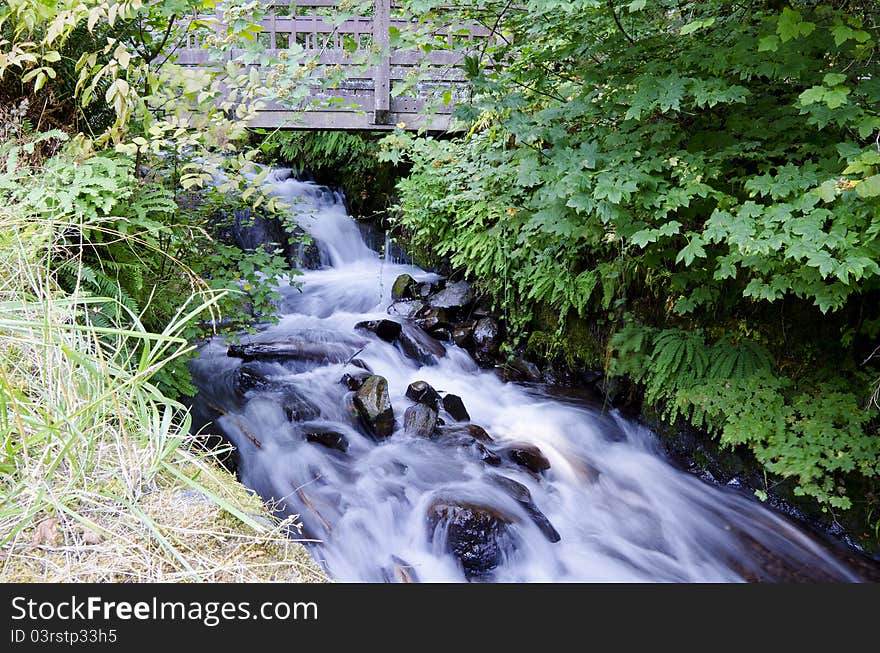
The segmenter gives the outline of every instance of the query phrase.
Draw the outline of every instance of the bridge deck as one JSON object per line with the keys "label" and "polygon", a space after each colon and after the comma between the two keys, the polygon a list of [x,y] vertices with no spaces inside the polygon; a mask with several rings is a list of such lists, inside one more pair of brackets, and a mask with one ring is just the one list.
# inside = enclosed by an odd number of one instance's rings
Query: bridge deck
{"label": "bridge deck", "polygon": [[[388,0],[374,0],[372,15],[356,16],[334,25],[333,14],[341,3],[337,0],[262,0],[269,12],[260,22],[262,29],[259,38],[270,57],[285,57],[284,51],[302,53],[304,61],[314,61],[314,68],[303,81],[309,88],[307,97],[290,106],[268,102],[250,123],[253,127],[296,129],[386,130],[402,123],[406,129],[448,130],[453,105],[467,90],[460,64],[464,58],[490,35],[490,30],[478,25],[448,25],[432,28],[432,35],[446,47],[427,51],[391,48],[391,34],[414,29],[419,25],[400,17],[398,4]],[[189,66],[207,65],[211,58],[194,35],[176,52],[178,63]],[[407,93],[397,93],[391,91],[417,76],[421,81]],[[222,14],[203,17],[222,24]],[[344,80],[337,84],[324,83],[331,77]],[[243,53],[234,51],[229,55],[234,58]]]}

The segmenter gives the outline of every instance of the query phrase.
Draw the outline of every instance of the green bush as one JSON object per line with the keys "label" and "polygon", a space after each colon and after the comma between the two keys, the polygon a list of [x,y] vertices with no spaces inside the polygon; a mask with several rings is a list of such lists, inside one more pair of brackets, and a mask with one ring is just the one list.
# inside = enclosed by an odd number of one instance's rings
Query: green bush
{"label": "green bush", "polygon": [[[798,480],[798,490],[832,507],[848,507],[847,478],[877,476],[880,450],[876,404],[878,327],[880,323],[880,110],[880,70],[877,62],[876,3],[832,5],[802,2],[541,2],[534,0],[490,16],[504,37],[465,61],[475,94],[473,103],[456,110],[471,128],[466,136],[444,141],[393,134],[385,140],[387,160],[410,159],[413,173],[399,184],[398,226],[418,248],[436,252],[483,284],[506,310],[514,332],[527,332],[538,309],[553,308],[561,325],[577,317],[617,333],[608,346],[612,371],[644,383],[647,398],[672,420],[681,415],[718,431],[724,444],[747,444],[769,471]],[[485,67],[490,55],[505,66]]]}

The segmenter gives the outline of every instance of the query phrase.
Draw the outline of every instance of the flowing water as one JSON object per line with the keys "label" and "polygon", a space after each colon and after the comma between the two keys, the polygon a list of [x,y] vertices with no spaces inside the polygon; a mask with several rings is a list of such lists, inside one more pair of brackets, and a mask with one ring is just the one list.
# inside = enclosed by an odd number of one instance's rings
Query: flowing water
{"label": "flowing water", "polygon": [[[310,353],[302,357],[269,359],[256,364],[263,383],[243,393],[238,383],[242,360],[227,356],[227,344],[216,338],[204,346],[192,369],[201,390],[194,408],[216,419],[215,427],[238,448],[238,469],[242,482],[276,505],[279,514],[296,514],[305,527],[304,536],[321,541],[310,548],[332,577],[346,581],[463,581],[469,577],[448,544],[450,524],[427,519],[433,505],[479,505],[504,518],[495,552],[497,565],[480,579],[499,581],[713,581],[816,579],[858,581],[857,575],[791,522],[736,492],[712,486],[674,468],[662,458],[652,433],[637,425],[578,404],[553,398],[540,388],[502,382],[492,371],[481,369],[464,350],[450,344],[436,364],[424,365],[407,357],[398,347],[353,327],[362,320],[388,318],[391,284],[399,274],[408,273],[419,281],[437,278],[411,265],[390,262],[369,248],[338,195],[313,184],[285,178],[285,172],[277,170],[272,190],[292,203],[296,220],[313,235],[325,266],[297,277],[302,289],[281,283],[280,322],[264,329],[251,341],[290,344]],[[540,476],[510,462],[490,467],[472,449],[407,433],[402,429],[402,413],[412,402],[404,396],[407,386],[416,379],[463,398],[472,421],[490,432],[495,449],[513,442],[536,444],[551,464]],[[354,354],[388,382],[396,421],[395,433],[381,443],[364,434],[352,416],[350,393],[339,381]],[[344,434],[350,444],[344,453],[306,440],[304,433],[317,428]],[[290,419],[298,401],[312,408],[304,423]],[[522,485],[528,488],[532,500],[523,502]]]}

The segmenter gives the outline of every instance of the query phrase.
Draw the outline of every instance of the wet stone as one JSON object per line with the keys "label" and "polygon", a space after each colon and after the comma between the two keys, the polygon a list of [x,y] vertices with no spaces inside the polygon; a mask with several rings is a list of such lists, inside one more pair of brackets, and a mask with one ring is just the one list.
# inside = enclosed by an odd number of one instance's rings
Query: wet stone
{"label": "wet stone", "polygon": [[508,527],[514,520],[493,507],[473,503],[457,502],[446,499],[439,499],[428,508],[429,537],[433,539],[438,533],[443,535],[445,547],[459,560],[466,576],[470,579],[485,576],[503,562],[506,553],[513,550],[516,543]]}
{"label": "wet stone", "polygon": [[353,403],[358,415],[368,432],[376,438],[381,439],[390,436],[394,429],[394,416],[389,394],[387,380],[383,377],[374,375],[367,378],[363,384],[357,391],[353,399]]}
{"label": "wet stone", "polygon": [[402,351],[407,357],[426,365],[436,364],[438,359],[446,355],[446,349],[442,344],[419,328],[408,325],[403,328],[397,341]]}
{"label": "wet stone", "polygon": [[499,350],[500,340],[500,336],[499,327],[496,321],[489,317],[478,320],[474,326],[472,338],[474,343],[475,357],[479,363],[484,365],[492,363]]}
{"label": "wet stone", "polygon": [[389,315],[410,319],[414,319],[428,307],[423,301],[408,300],[410,301],[400,301],[393,304],[386,310]]}
{"label": "wet stone", "polygon": [[273,383],[267,375],[262,374],[256,366],[251,364],[245,363],[238,369],[236,379],[236,389],[240,394],[244,394],[250,391],[264,391],[268,390],[272,387]]}
{"label": "wet stone", "polygon": [[474,294],[471,285],[467,282],[461,281],[459,282],[449,283],[445,288],[429,297],[428,301],[430,306],[437,308],[448,308],[459,309],[467,307],[474,299]]}
{"label": "wet stone", "polygon": [[370,377],[371,373],[365,370],[358,369],[349,372],[345,372],[339,382],[348,389],[355,391],[361,388],[366,379]]}
{"label": "wet stone", "polygon": [[401,334],[402,327],[400,323],[395,321],[381,319],[383,320],[375,320],[359,322],[355,325],[355,329],[370,331],[386,342],[394,342]]}
{"label": "wet stone", "polygon": [[392,287],[391,293],[392,299],[397,300],[412,296],[412,288],[415,282],[412,276],[408,274],[402,274],[397,277]]}
{"label": "wet stone", "polygon": [[462,400],[459,396],[452,394],[447,394],[443,399],[443,407],[450,416],[457,421],[470,421],[470,417],[466,409]]}
{"label": "wet stone", "polygon": [[320,416],[320,410],[317,406],[297,392],[288,392],[281,401],[282,407],[288,420],[294,422],[299,422],[314,419]]}
{"label": "wet stone", "polygon": [[529,489],[524,485],[510,478],[496,474],[491,474],[490,478],[522,506],[530,518],[549,541],[554,543],[560,541],[561,537],[547,517],[538,509],[533,500]]}
{"label": "wet stone", "polygon": [[423,404],[417,403],[407,408],[404,414],[404,428],[407,432],[420,437],[430,438],[437,426],[437,412],[432,408]]}
{"label": "wet stone", "polygon": [[349,446],[349,442],[345,435],[337,431],[311,428],[304,433],[305,438],[308,442],[318,444],[328,448],[337,450],[344,453],[346,452]]}
{"label": "wet stone", "polygon": [[415,381],[409,385],[404,396],[414,401],[439,410],[441,403],[441,397],[434,388],[424,381]]}
{"label": "wet stone", "polygon": [[550,468],[550,463],[537,446],[522,443],[509,446],[505,451],[508,458],[512,461],[538,474]]}

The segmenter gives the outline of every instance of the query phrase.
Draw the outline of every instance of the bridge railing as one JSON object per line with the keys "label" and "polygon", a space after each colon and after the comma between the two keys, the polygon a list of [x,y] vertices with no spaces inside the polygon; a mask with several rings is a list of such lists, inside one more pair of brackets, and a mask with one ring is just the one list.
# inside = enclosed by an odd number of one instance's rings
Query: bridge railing
{"label": "bridge railing", "polygon": [[[273,102],[259,112],[251,126],[273,127],[282,126],[313,128],[386,128],[402,122],[413,129],[424,125],[437,129],[448,129],[452,105],[436,101],[450,89],[461,91],[465,77],[459,65],[466,55],[482,45],[490,35],[490,29],[477,25],[452,24],[431,26],[433,37],[443,42],[444,48],[428,50],[392,48],[391,42],[392,29],[403,33],[421,27],[418,23],[401,16],[400,3],[389,0],[374,0],[371,15],[352,16],[336,25],[331,15],[339,9],[340,0],[263,0],[268,12],[260,22],[263,31],[258,36],[268,55],[278,57],[287,49],[302,47],[307,59],[316,64],[311,76],[314,82],[309,99],[296,107],[285,107]],[[177,54],[179,63],[193,66],[207,64],[209,55],[193,35]],[[332,90],[325,89],[317,81],[325,75],[330,67],[346,69],[345,81]],[[392,88],[417,74],[420,81],[417,94],[392,94]],[[332,109],[321,102],[338,99],[339,108]],[[373,53],[373,65],[363,65],[367,53]],[[222,22],[221,12],[206,18]],[[423,108],[432,106],[432,115],[423,115]],[[231,51],[230,56],[235,57],[242,52]]]}

